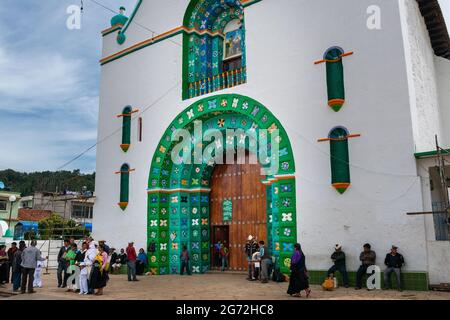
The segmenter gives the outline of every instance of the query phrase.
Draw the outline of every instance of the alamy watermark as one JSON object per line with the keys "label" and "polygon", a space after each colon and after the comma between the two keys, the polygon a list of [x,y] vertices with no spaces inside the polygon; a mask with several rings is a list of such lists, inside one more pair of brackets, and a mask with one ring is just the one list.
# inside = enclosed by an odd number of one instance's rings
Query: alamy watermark
{"label": "alamy watermark", "polygon": [[381,30],[381,9],[379,6],[375,5],[370,5],[367,9],[366,13],[369,15],[366,22],[367,28],[370,30]]}
{"label": "alamy watermark", "polygon": [[67,7],[66,12],[68,15],[66,22],[66,27],[70,30],[80,30],[81,28],[81,16],[82,10],[81,6],[77,5],[71,5]]}
{"label": "alamy watermark", "polygon": [[[193,133],[186,129],[177,129],[172,132],[171,141],[176,143],[171,152],[171,160],[175,165],[188,164],[192,164],[201,165],[206,164],[210,165],[219,164],[261,164],[261,175],[273,175],[277,174],[279,167],[280,145],[279,129],[261,129],[257,130],[253,127],[247,130],[239,129],[224,129],[210,128],[203,132],[203,121],[198,120],[194,122],[194,128]],[[224,120],[219,118],[218,123],[219,127],[224,125]],[[248,163],[246,154],[248,150]]]}

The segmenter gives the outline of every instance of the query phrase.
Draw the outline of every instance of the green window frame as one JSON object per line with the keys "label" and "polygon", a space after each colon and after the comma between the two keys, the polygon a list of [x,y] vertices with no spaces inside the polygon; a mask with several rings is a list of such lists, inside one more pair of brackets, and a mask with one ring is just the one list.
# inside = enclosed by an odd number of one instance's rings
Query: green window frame
{"label": "green window frame", "polygon": [[124,108],[124,109],[121,116],[122,116],[122,142],[120,146],[123,151],[126,153],[131,145],[131,120],[132,110],[131,106],[128,106]]}
{"label": "green window frame", "polygon": [[120,173],[120,200],[119,205],[123,211],[124,210],[125,210],[128,205],[129,201],[129,183],[130,167],[128,164],[124,164],[121,166]]}

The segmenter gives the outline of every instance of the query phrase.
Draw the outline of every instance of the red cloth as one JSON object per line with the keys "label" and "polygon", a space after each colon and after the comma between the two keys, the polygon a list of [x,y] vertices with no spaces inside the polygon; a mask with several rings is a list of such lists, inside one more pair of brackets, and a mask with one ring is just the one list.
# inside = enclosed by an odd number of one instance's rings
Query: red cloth
{"label": "red cloth", "polygon": [[137,260],[137,257],[135,249],[133,246],[129,246],[126,248],[126,252],[128,261],[132,261],[132,262]]}

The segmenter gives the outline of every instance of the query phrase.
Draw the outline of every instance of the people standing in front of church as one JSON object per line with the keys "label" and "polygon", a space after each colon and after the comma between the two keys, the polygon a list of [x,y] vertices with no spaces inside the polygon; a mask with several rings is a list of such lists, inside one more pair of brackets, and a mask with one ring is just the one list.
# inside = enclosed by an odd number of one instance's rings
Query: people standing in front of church
{"label": "people standing in front of church", "polygon": [[67,262],[65,258],[67,252],[69,247],[69,242],[66,238],[63,242],[63,246],[60,249],[57,257],[58,267],[57,272],[58,288],[62,287],[64,289],[67,285],[67,275],[66,277],[67,269]]}
{"label": "people standing in front of church", "polygon": [[224,269],[228,267],[228,265],[229,249],[224,245],[226,244],[222,244],[220,250],[220,254],[222,263],[222,267],[221,269],[223,273],[226,270]]}
{"label": "people standing in front of church", "polygon": [[22,270],[21,264],[22,260],[22,253],[26,247],[25,240],[24,242],[23,240],[19,242],[19,247],[17,251],[14,254],[12,266],[13,280],[13,292],[17,292],[19,289],[21,284]]}
{"label": "people standing in front of church", "polygon": [[363,253],[362,251],[359,258],[361,262],[362,263],[357,272],[356,279],[356,285],[355,290],[358,290],[362,288],[362,281],[364,274],[367,274],[367,270],[370,266],[375,265],[376,258],[376,254],[372,249],[371,251],[371,246],[369,243],[365,243],[363,247]]}
{"label": "people standing in front of church", "polygon": [[387,268],[384,272],[384,290],[391,289],[391,273],[395,273],[397,284],[397,290],[402,292],[401,281],[401,268],[405,262],[404,261],[404,257],[398,251],[398,247],[393,245],[391,248],[391,252],[386,255],[384,262]]}
{"label": "people standing in front of church", "polygon": [[134,242],[129,242],[129,244],[127,248],[126,247],[127,261],[127,267],[128,281],[139,281],[136,277],[136,264],[137,256],[136,251],[134,247]]}
{"label": "people standing in front of church", "polygon": [[189,259],[190,261],[189,253],[187,249],[187,246],[183,246],[182,251],[180,255],[181,265],[181,270],[180,274],[183,275],[185,270],[186,270],[187,274],[190,275],[191,275],[190,269],[189,266]]}
{"label": "people standing in front of church", "polygon": [[9,283],[9,281],[13,282],[12,277],[12,273],[11,271],[14,254],[18,249],[17,248],[17,244],[16,242],[12,242],[10,247],[7,252],[8,259],[7,268],[7,283]]}
{"label": "people standing in front of church", "polygon": [[245,246],[245,252],[247,256],[248,266],[248,275],[247,280],[252,281],[256,280],[255,279],[253,275],[253,262],[254,264],[253,258],[253,254],[259,250],[258,244],[256,242],[252,235],[249,235]]}
{"label": "people standing in front of church", "polygon": [[328,271],[328,277],[335,275],[336,271],[340,272],[343,278],[343,281],[345,288],[348,288],[349,286],[348,274],[346,268],[346,261],[345,254],[342,250],[342,246],[338,244],[335,245],[335,250],[331,256],[331,259],[334,264],[333,265]]}
{"label": "people standing in front of church", "polygon": [[8,263],[8,258],[6,250],[6,245],[0,245],[0,285],[7,283],[8,277],[7,273]]}
{"label": "people standing in front of church", "polygon": [[270,265],[272,262],[272,257],[270,256],[268,248],[266,248],[265,243],[263,240],[259,241],[259,247],[261,263],[261,282],[264,283],[268,283],[269,277],[269,269]]}
{"label": "people standing in front of church", "polygon": [[220,252],[222,244],[220,240],[215,244],[214,245],[214,255],[215,267],[220,267],[221,265],[221,257]]}
{"label": "people standing in front of church", "polygon": [[148,264],[148,260],[147,255],[142,247],[139,251],[139,252],[136,263],[136,274],[139,275],[143,275]]}
{"label": "people standing in front of church", "polygon": [[38,260],[39,261],[45,261],[46,258],[41,257],[41,253],[39,249],[36,248],[37,242],[36,240],[32,240],[29,247],[25,249],[22,253],[21,257],[22,259],[21,264],[22,270],[21,289],[21,293],[24,294],[28,288],[28,293],[36,293],[33,289],[34,275]]}

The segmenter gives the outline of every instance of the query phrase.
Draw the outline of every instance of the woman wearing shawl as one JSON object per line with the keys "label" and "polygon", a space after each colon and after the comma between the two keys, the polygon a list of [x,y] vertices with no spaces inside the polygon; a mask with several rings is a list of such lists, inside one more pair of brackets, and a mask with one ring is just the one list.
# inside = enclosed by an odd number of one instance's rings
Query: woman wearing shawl
{"label": "woman wearing shawl", "polygon": [[295,248],[294,253],[291,258],[291,273],[289,287],[287,293],[292,296],[297,297],[301,297],[301,291],[305,289],[306,295],[308,298],[311,292],[309,284],[305,262],[305,256],[301,248],[300,244],[296,243],[294,247]]}
{"label": "woman wearing shawl", "polygon": [[97,289],[96,295],[103,295],[103,289],[106,285],[108,279],[107,270],[106,272],[108,256],[104,250],[103,246],[98,246],[98,252],[96,256],[94,261],[91,279],[93,290]]}
{"label": "woman wearing shawl", "polygon": [[143,248],[141,248],[137,257],[136,272],[137,275],[143,275],[147,266],[148,262],[147,256]]}

